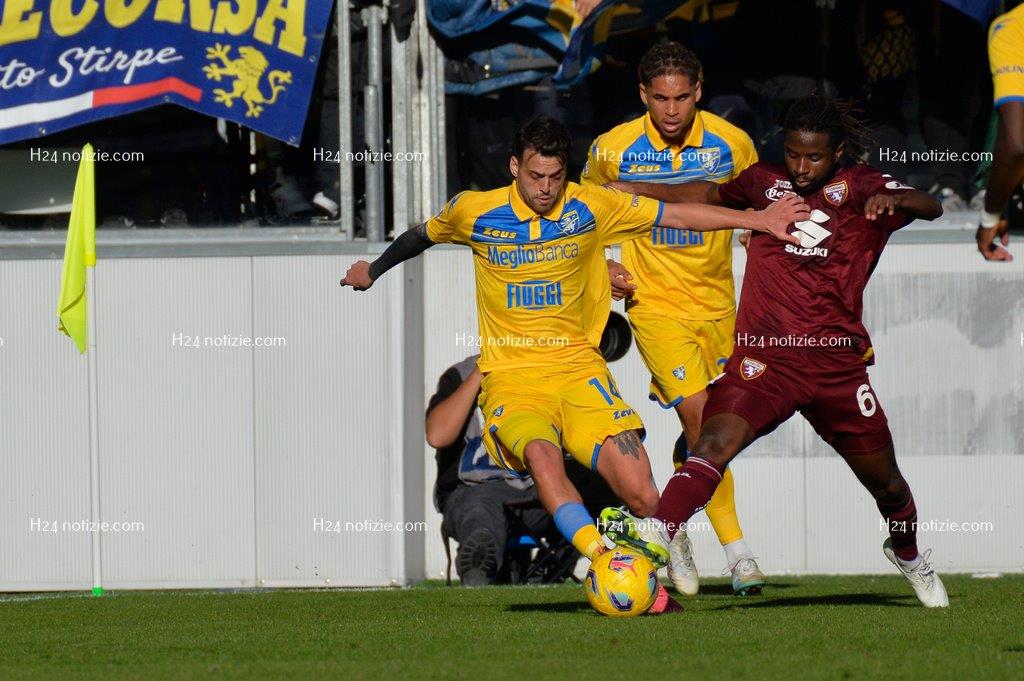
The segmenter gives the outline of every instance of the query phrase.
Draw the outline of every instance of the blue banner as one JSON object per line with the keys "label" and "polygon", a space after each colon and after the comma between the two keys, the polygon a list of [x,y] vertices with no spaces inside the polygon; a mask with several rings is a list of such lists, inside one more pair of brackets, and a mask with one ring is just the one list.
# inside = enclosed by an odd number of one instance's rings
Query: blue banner
{"label": "blue banner", "polygon": [[299,144],[333,0],[88,0],[2,0],[0,18],[0,144],[37,137],[86,123],[169,102],[215,117],[225,118],[294,145]]}

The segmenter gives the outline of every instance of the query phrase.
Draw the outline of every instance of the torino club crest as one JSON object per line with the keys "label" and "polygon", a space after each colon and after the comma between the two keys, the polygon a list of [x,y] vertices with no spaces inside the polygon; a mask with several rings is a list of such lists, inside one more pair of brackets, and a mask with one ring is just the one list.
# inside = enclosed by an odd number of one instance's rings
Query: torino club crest
{"label": "torino club crest", "polygon": [[744,380],[751,380],[757,378],[766,370],[766,364],[748,357],[744,357],[741,364],[741,373]]}
{"label": "torino club crest", "polygon": [[848,188],[845,180],[832,184],[828,185],[823,188],[823,192],[826,199],[827,200],[834,205],[838,206],[843,203],[848,193]]}

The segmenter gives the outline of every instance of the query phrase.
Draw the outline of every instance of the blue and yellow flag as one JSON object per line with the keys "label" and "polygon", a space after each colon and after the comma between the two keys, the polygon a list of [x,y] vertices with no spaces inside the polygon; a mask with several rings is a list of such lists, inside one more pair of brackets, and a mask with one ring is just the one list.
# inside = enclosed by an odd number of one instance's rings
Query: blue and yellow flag
{"label": "blue and yellow flag", "polygon": [[80,353],[85,353],[87,346],[87,326],[88,304],[86,292],[86,267],[95,267],[95,192],[93,147],[87,143],[83,148],[75,186],[66,243],[57,313],[60,321],[59,329],[73,340]]}
{"label": "blue and yellow flag", "polygon": [[446,64],[446,93],[453,94],[482,95],[504,88],[536,82],[555,72],[569,42],[570,31],[578,19],[572,0],[524,0],[517,2],[482,0],[431,0],[427,3],[428,19],[432,27],[447,40],[443,42],[448,60]]}
{"label": "blue and yellow flag", "polygon": [[209,116],[228,119],[298,147],[301,138],[333,2],[326,0],[248,0],[209,2],[174,0],[70,1],[0,0],[0,144],[46,135],[75,126],[171,102]]}
{"label": "blue and yellow flag", "polygon": [[729,18],[737,12],[738,0],[603,0],[582,22],[572,0],[431,0],[427,3],[428,19],[432,27],[448,40],[444,45],[448,59],[445,89],[448,93],[478,95],[502,88],[537,81],[555,72],[554,81],[561,88],[577,84],[598,68],[605,58],[609,37],[646,29],[668,19],[676,19],[697,24]]}
{"label": "blue and yellow flag", "polygon": [[605,59],[608,37],[644,30],[670,19],[699,23],[727,19],[735,14],[739,3],[735,0],[651,0],[626,2],[610,0],[604,0],[581,24],[574,28],[559,69],[554,78],[556,84],[562,87],[570,87],[580,82],[598,68]]}

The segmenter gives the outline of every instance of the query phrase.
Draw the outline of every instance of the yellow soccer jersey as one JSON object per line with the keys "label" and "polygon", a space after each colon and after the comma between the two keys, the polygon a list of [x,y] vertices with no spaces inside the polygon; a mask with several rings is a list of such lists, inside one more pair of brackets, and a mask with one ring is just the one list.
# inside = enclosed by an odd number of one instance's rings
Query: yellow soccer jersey
{"label": "yellow soccer jersey", "polygon": [[1024,101],[1024,5],[1020,5],[1013,10],[996,18],[990,26],[989,35],[989,58],[994,87],[994,107],[1010,101]]}
{"label": "yellow soccer jersey", "polygon": [[[643,238],[625,243],[622,248],[623,263],[633,274],[637,290],[627,306],[627,310],[691,320],[711,320],[725,317],[735,312],[735,295],[732,274],[732,231],[703,232],[667,227],[659,227]],[[581,180],[583,184],[602,184],[616,180],[641,182],[678,183],[694,181],[726,182],[758,160],[751,139],[740,129],[714,114],[697,110],[691,131],[681,146],[673,147],[663,140],[648,114],[618,126],[597,138],[593,144]]]}
{"label": "yellow soccer jersey", "polygon": [[661,216],[662,203],[601,187],[585,187],[569,182],[562,198],[547,215],[536,215],[521,198],[515,185],[484,192],[467,191],[453,197],[439,214],[427,222],[428,237],[436,243],[459,243],[471,246],[474,256],[479,327],[482,347],[479,365],[483,372],[601,359],[594,338],[593,304],[585,292],[594,280],[595,258],[609,245],[648,235]]}

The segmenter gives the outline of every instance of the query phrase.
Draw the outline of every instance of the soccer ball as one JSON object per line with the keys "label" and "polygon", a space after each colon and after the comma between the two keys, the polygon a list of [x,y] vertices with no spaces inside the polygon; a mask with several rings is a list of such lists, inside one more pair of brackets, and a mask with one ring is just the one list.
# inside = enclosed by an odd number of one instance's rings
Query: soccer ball
{"label": "soccer ball", "polygon": [[590,565],[584,583],[585,592],[590,605],[599,612],[610,617],[633,617],[645,613],[655,601],[658,586],[657,570],[651,561],[641,554],[627,549],[618,548],[599,555]]}

